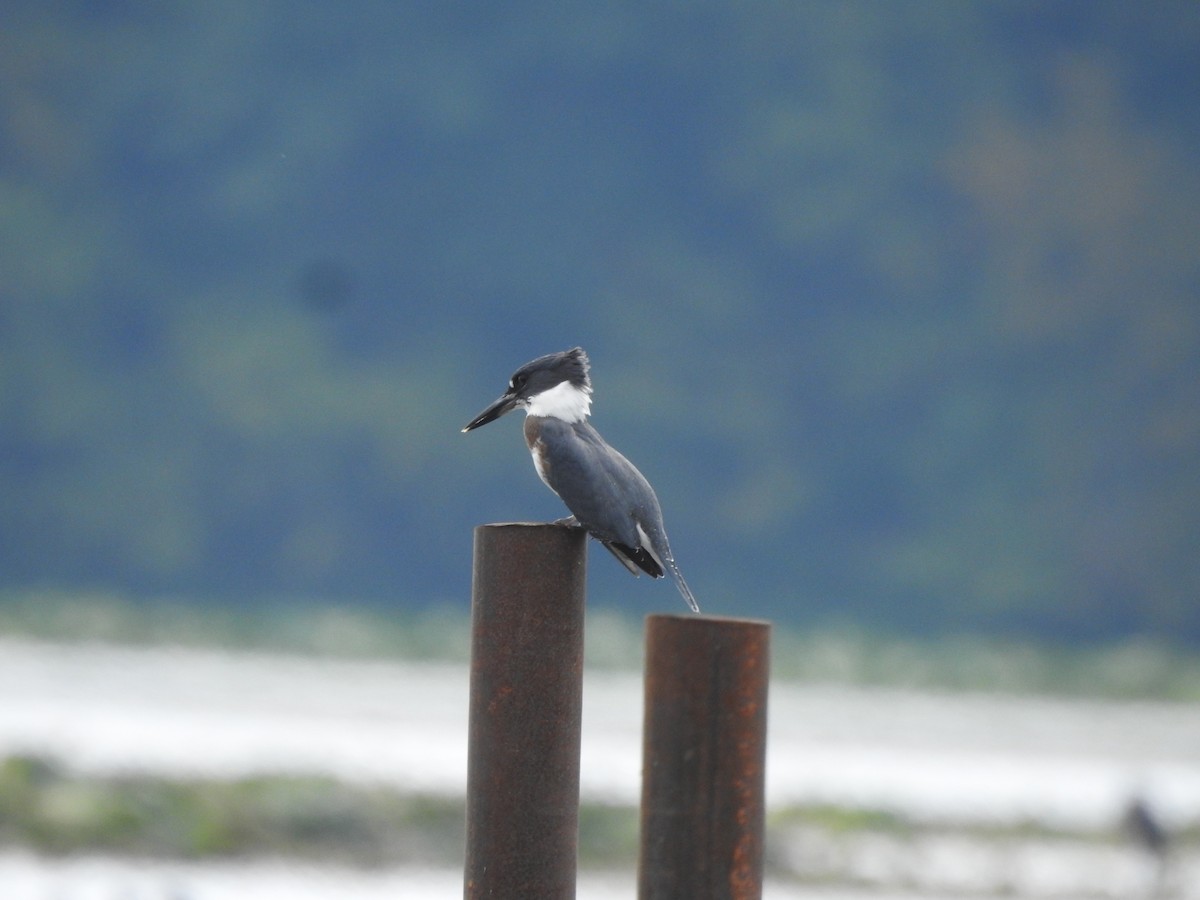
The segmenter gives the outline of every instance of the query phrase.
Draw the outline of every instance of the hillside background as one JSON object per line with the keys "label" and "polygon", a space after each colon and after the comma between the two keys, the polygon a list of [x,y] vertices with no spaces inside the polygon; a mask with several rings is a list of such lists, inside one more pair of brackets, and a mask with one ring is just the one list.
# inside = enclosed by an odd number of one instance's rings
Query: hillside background
{"label": "hillside background", "polygon": [[[248,605],[295,600],[409,610],[468,603],[472,526],[492,521],[558,518],[562,506],[535,478],[514,417],[467,436],[458,432],[531,356],[582,344],[593,358],[596,426],[656,484],[679,561],[706,612],[910,635],[993,634],[1080,644],[1145,636],[1200,647],[1200,4],[1192,2],[506,3],[35,3],[8,2],[0,31],[0,590],[8,599],[39,590],[111,593],[143,603]],[[633,581],[603,553],[592,553],[591,604],[636,611],[684,609],[669,585]]]}

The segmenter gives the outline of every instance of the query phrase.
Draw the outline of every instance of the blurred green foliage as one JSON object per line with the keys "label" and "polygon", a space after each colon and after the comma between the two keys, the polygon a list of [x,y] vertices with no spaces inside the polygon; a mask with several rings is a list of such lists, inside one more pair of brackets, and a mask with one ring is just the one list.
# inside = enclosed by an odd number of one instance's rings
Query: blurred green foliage
{"label": "blurred green foliage", "polygon": [[[1200,629],[1200,306],[1198,302],[1200,7],[1191,2],[679,4],[514,3],[497,10],[430,5],[37,4],[20,0],[6,8],[0,71],[0,584],[213,598],[346,598],[390,607],[466,603],[472,524],[559,516],[561,507],[536,482],[511,422],[465,438],[457,431],[530,356],[581,343],[593,354],[597,425],[659,488],[677,555],[706,611],[911,633],[989,632],[1072,640],[1150,636],[1197,645]],[[593,568],[594,596],[629,608],[675,608],[669,590],[653,594],[601,560]]]}
{"label": "blurred green foliage", "polygon": [[[1027,638],[1021,640],[984,635],[930,636],[879,635],[862,629],[800,629],[775,622],[771,638],[771,676],[778,682],[822,683],[941,692],[998,692],[1016,695],[1047,695],[1192,703],[1200,701],[1200,658],[1189,649],[1142,637],[1096,645],[1070,647]],[[471,625],[467,611],[439,606],[418,611],[365,608],[359,605],[299,604],[292,600],[235,606],[132,600],[115,596],[0,592],[0,636],[62,643],[98,642],[135,647],[143,645],[208,648],[338,659],[381,659],[468,663]],[[644,644],[640,617],[601,607],[589,611],[585,640],[585,664],[590,671],[642,671]]]}
{"label": "blurred green foliage", "polygon": [[0,843],[33,848],[44,853],[106,852],[148,857],[199,858],[218,856],[278,855],[369,864],[413,860],[448,863],[455,861],[465,841],[463,800],[399,794],[382,788],[358,788],[320,777],[267,776],[229,781],[169,780],[146,775],[100,778],[72,774],[41,758],[17,756],[0,761]]}
{"label": "blurred green foliage", "polygon": [[[267,856],[371,865],[411,862],[448,867],[460,863],[466,839],[464,798],[413,795],[380,786],[360,787],[321,777],[272,775],[231,780],[174,780],[144,774],[115,777],[84,776],[64,770],[51,760],[30,756],[12,756],[0,761],[0,846],[24,846],[48,854],[106,853],[155,858],[194,858]],[[635,808],[586,803],[580,809],[579,853],[584,866],[630,865],[636,858],[638,816]]]}
{"label": "blurred green foliage", "polygon": [[[276,775],[232,780],[175,780],[149,775],[94,777],[67,771],[51,760],[31,755],[0,758],[0,846],[32,849],[43,854],[103,854],[165,859],[198,859],[265,856],[285,860],[376,866],[412,863],[449,868],[460,863],[465,840],[464,799],[404,794],[383,786],[360,787],[321,777]],[[1124,839],[1111,828],[1088,829],[1039,821],[994,822],[912,819],[889,810],[823,805],[793,805],[772,811],[767,820],[767,867],[773,877],[807,877],[795,869],[795,843],[841,846],[847,840],[883,835],[912,845],[928,834],[953,834],[1001,849],[1015,838],[1070,839],[1097,845]],[[579,811],[579,863],[585,869],[631,869],[636,865],[639,818],[637,808],[584,802]],[[1174,830],[1172,837],[1177,849],[1194,847],[1200,836],[1192,825]]]}

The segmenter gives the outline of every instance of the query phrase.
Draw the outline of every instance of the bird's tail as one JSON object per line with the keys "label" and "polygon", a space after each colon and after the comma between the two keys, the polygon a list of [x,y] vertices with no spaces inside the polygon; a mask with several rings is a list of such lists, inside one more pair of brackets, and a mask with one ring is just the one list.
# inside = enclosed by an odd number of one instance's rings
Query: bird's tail
{"label": "bird's tail", "polygon": [[665,561],[681,595],[693,612],[699,614],[700,609],[680,570],[673,559],[668,557]]}

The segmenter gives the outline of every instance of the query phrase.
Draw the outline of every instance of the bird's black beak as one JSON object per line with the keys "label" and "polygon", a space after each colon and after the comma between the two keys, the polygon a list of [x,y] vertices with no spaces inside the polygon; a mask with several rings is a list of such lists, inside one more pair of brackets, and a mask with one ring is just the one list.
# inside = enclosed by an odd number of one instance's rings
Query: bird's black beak
{"label": "bird's black beak", "polygon": [[520,400],[514,392],[507,392],[486,408],[461,430],[465,433],[489,423],[499,418],[520,405]]}

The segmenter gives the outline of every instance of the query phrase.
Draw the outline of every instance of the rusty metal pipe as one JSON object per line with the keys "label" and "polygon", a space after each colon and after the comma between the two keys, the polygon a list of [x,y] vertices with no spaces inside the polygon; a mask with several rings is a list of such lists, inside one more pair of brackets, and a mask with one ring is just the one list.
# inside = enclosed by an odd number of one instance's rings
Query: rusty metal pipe
{"label": "rusty metal pipe", "polygon": [[762,892],[766,728],[770,625],[764,622],[703,616],[654,615],[647,618],[643,778],[638,875],[638,900],[760,900]]}
{"label": "rusty metal pipe", "polygon": [[586,533],[581,529],[549,524],[508,523],[478,526],[475,531],[472,601],[472,635],[468,748],[467,841],[463,898],[550,900],[575,897],[578,832],[580,746],[586,553]]}

